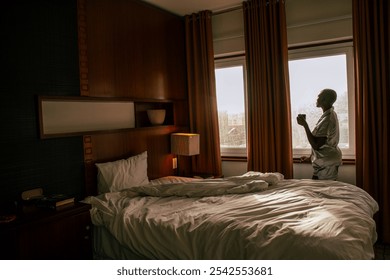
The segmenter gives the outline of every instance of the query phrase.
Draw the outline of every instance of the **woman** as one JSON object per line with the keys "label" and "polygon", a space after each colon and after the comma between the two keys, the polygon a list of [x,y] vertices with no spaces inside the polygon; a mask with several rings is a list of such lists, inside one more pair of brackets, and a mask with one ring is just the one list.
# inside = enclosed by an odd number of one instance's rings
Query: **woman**
{"label": "woman", "polygon": [[342,153],[338,146],[339,140],[339,124],[336,112],[335,113],[333,105],[337,98],[337,93],[331,89],[323,89],[318,96],[316,106],[322,108],[323,113],[312,132],[310,131],[304,115],[298,115],[297,120],[298,124],[304,127],[307,137],[312,149],[311,158],[313,169],[313,179],[328,180],[336,180],[338,175],[338,169],[342,162]]}

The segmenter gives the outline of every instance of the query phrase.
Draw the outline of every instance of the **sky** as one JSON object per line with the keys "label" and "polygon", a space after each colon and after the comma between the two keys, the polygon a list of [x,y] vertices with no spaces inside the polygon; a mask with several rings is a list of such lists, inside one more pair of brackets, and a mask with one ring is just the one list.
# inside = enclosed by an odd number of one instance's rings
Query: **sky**
{"label": "sky", "polygon": [[290,91],[292,102],[292,107],[299,108],[310,106],[316,106],[317,97],[320,91],[325,88],[333,88],[339,95],[347,92],[346,83],[347,78],[346,71],[346,55],[336,55],[334,56],[329,56],[321,58],[316,58],[293,60],[289,62],[290,82]]}
{"label": "sky", "polygon": [[244,93],[243,70],[243,66],[235,66],[233,67],[216,69],[217,98],[218,107],[218,111],[227,111],[233,113],[231,114],[243,113],[245,109]]}
{"label": "sky", "polygon": [[[343,94],[347,92],[346,83],[346,55],[335,55],[321,58],[315,58],[294,60],[290,60],[289,64],[290,80],[290,90],[293,108],[300,108],[310,106],[316,106],[317,97],[320,91],[325,88],[332,88],[339,94]],[[224,68],[216,70],[217,95],[218,111],[227,111],[234,114],[244,112],[244,95],[243,66],[236,66],[234,67]]]}

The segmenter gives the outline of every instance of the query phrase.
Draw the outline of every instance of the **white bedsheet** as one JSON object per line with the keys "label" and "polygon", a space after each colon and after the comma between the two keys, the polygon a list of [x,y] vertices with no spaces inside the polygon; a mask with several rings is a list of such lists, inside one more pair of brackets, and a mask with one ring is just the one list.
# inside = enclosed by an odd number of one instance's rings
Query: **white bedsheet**
{"label": "white bedsheet", "polygon": [[[179,188],[178,183],[146,186],[89,198],[92,208],[91,212],[92,222],[97,226],[105,226],[120,244],[136,254],[151,259],[370,259],[374,258],[373,244],[376,240],[375,222],[372,218],[379,205],[363,190],[350,184],[333,181],[293,180],[284,180],[277,174],[272,177],[252,172],[235,178],[236,185],[232,184],[231,178],[216,180],[224,185],[223,192],[208,180],[195,181],[201,192],[207,191],[204,196],[194,190],[194,182],[183,183],[183,187]],[[227,194],[230,188],[240,189],[240,193]],[[187,186],[191,191],[186,195],[181,189],[185,190]],[[207,185],[216,190],[210,190]],[[207,183],[201,186],[201,182]]]}

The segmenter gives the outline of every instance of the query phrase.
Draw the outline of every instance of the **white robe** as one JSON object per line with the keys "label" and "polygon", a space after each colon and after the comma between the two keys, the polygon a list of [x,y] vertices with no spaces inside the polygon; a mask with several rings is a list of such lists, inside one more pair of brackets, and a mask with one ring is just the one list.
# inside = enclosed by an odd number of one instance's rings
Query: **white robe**
{"label": "white robe", "polygon": [[323,113],[312,132],[313,135],[317,137],[327,137],[326,143],[317,150],[312,149],[312,153],[311,158],[314,171],[314,175],[323,180],[330,179],[328,180],[333,180],[337,179],[338,172],[338,168],[341,164],[342,160],[342,155],[341,151],[338,146],[339,140],[339,124],[338,119],[333,107]]}

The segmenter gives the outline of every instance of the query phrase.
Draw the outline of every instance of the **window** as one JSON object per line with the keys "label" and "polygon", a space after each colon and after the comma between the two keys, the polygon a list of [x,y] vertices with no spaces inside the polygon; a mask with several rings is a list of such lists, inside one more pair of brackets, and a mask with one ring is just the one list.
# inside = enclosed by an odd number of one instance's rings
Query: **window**
{"label": "window", "polygon": [[217,102],[218,115],[220,139],[221,155],[235,157],[246,156],[246,125],[245,102],[245,57],[235,57],[237,58],[221,59],[216,60],[216,68],[215,72],[216,80]]}
{"label": "window", "polygon": [[344,159],[349,158],[354,158],[355,153],[354,136],[354,109],[353,54],[352,46],[349,44],[344,45],[332,45],[294,50],[289,52],[289,64],[290,84],[292,123],[293,151],[294,157],[298,157],[310,154],[310,146],[303,128],[297,124],[296,119],[297,114],[306,114],[308,123],[311,130],[313,129],[317,121],[322,114],[322,109],[316,107],[317,96],[322,89],[329,88],[336,90],[338,96],[334,107],[339,119],[340,133],[340,139],[339,146],[342,151]]}

